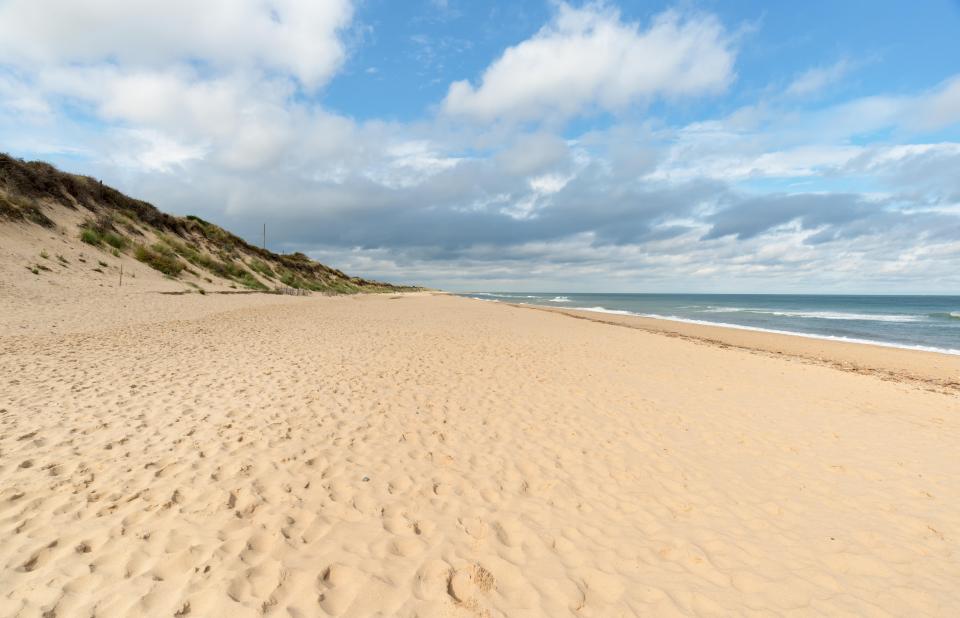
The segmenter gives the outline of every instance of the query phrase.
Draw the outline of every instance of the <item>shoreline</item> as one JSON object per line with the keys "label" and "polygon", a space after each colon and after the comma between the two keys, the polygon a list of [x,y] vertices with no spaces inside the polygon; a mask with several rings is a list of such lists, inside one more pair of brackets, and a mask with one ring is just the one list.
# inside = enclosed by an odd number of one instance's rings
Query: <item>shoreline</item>
{"label": "shoreline", "polygon": [[960,356],[960,349],[940,348],[930,346],[903,344],[868,339],[854,338],[808,332],[800,332],[743,325],[724,322],[716,322],[651,314],[639,314],[614,310],[586,308],[575,308],[579,310],[602,314],[621,315],[704,326],[709,326],[774,334],[779,335],[793,336],[819,340],[862,345],[869,345],[881,347],[954,356]]}
{"label": "shoreline", "polygon": [[[474,300],[516,305],[582,311],[607,315],[626,316],[698,325],[718,327],[808,338],[843,343],[850,343],[955,356],[960,356],[960,348],[939,347],[917,343],[903,343],[858,337],[851,337],[808,331],[798,331],[700,319],[650,313],[640,313],[633,311],[607,308],[602,306],[590,307],[573,307],[562,304],[544,304],[514,300],[503,300],[507,298],[539,298],[534,295],[526,296],[522,295],[506,296],[499,298],[481,298],[477,296],[499,296],[496,294],[483,292],[455,293],[453,294]],[[555,299],[547,302],[560,303],[570,302],[566,296],[558,296],[559,300]],[[955,319],[960,319],[960,312],[949,312]]]}
{"label": "shoreline", "polygon": [[900,382],[909,382],[946,393],[960,393],[960,355],[864,341],[848,341],[804,334],[755,328],[622,313],[603,312],[579,308],[550,307],[526,303],[495,302],[502,305],[561,314],[574,318],[634,329],[670,337],[678,337],[717,347],[732,347],[781,358],[786,357],[854,373],[874,375],[882,379]]}

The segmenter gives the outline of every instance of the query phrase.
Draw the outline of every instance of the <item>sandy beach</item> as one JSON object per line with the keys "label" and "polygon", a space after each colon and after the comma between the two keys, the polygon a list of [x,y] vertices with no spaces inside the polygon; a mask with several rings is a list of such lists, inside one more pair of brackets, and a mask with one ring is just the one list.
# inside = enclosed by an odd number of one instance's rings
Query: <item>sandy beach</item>
{"label": "sandy beach", "polygon": [[[960,475],[960,403],[938,372],[956,370],[956,358],[911,353],[910,379],[852,371],[798,357],[598,322],[557,313],[433,294],[322,297],[125,295],[122,321],[110,291],[45,310],[26,303],[4,303],[0,348],[0,616],[557,616],[710,615],[951,616],[960,611]],[[862,363],[890,363],[869,346],[853,346]],[[815,342],[819,348],[853,354],[838,344]],[[927,366],[936,385],[917,380]],[[24,323],[70,326],[26,329]],[[776,349],[778,337],[766,336],[765,347]]]}

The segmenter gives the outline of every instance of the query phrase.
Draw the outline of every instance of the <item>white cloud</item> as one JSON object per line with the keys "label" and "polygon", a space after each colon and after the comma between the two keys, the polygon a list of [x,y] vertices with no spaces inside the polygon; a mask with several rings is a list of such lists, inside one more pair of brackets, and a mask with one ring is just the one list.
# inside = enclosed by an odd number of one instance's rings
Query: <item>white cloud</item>
{"label": "white cloud", "polygon": [[832,85],[842,79],[853,67],[851,63],[844,58],[832,65],[824,67],[817,67],[810,69],[796,77],[786,90],[786,94],[790,96],[806,96],[818,93],[828,86]]}
{"label": "white cloud", "polygon": [[25,116],[35,121],[41,121],[48,120],[53,117],[54,111],[42,94],[31,90],[22,79],[0,73],[0,109],[4,109],[13,114]]}
{"label": "white cloud", "polygon": [[204,158],[206,149],[203,145],[179,143],[162,134],[149,130],[139,129],[116,130],[116,145],[121,146],[115,154],[109,155],[112,162],[121,167],[131,167],[148,172],[169,172],[182,167],[191,161]]}
{"label": "white cloud", "polygon": [[639,24],[623,22],[617,9],[596,2],[577,9],[562,2],[552,21],[531,38],[506,50],[483,74],[477,87],[463,80],[451,84],[443,106],[444,112],[487,120],[499,118],[526,120],[547,116],[568,117],[595,108],[614,111],[656,96],[676,97],[716,93],[724,90],[733,79],[735,55],[730,38],[715,16],[698,14],[686,16],[670,10],[654,18],[648,29],[642,30]]}
{"label": "white cloud", "polygon": [[389,145],[384,148],[385,157],[381,165],[370,169],[365,173],[366,177],[386,187],[395,188],[408,188],[421,184],[427,179],[445,170],[451,169],[464,159],[456,157],[444,156],[438,153],[435,146],[424,140],[411,140]]}
{"label": "white cloud", "polygon": [[173,64],[200,60],[216,70],[255,69],[281,72],[293,76],[309,90],[321,86],[333,75],[345,58],[345,49],[337,34],[353,18],[350,0],[203,0],[167,0],[163,2],[132,2],[128,0],[99,0],[95,2],[79,2],[72,0],[8,0],[0,4],[0,57],[15,64],[33,66],[93,65],[103,63],[146,69],[161,69]]}
{"label": "white cloud", "polygon": [[106,126],[134,132],[114,131],[112,139],[132,150],[121,156],[112,151],[105,156],[128,167],[138,165],[149,171],[170,170],[172,165],[197,158],[211,159],[229,169],[246,170],[274,163],[310,124],[329,125],[322,110],[314,113],[295,100],[298,90],[313,91],[327,83],[342,64],[346,51],[339,34],[352,20],[352,0],[211,0],[199,3],[188,0],[169,0],[163,3],[116,0],[77,2],[69,0],[10,0],[0,3],[0,98],[3,108],[21,116],[52,117],[67,104],[105,122]]}
{"label": "white cloud", "polygon": [[923,98],[919,105],[915,115],[912,119],[915,125],[923,129],[936,129],[960,123],[960,74],[944,82],[936,89]]}
{"label": "white cloud", "polygon": [[735,181],[753,178],[789,178],[818,176],[826,171],[838,169],[863,153],[862,147],[844,145],[816,146],[804,146],[784,150],[752,152],[748,145],[732,141],[730,151],[710,154],[701,153],[696,155],[683,145],[678,145],[647,178],[653,180],[685,181],[697,178],[710,178],[727,181]]}

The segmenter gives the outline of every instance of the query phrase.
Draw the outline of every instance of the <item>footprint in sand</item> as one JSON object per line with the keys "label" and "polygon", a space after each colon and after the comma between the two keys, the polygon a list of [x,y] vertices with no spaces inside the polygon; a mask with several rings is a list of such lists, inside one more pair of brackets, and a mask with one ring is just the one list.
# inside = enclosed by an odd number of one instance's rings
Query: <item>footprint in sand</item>
{"label": "footprint in sand", "polygon": [[327,568],[318,581],[318,586],[321,590],[318,600],[321,607],[327,613],[335,616],[343,614],[353,603],[366,579],[366,575],[357,569],[346,565],[334,564]]}

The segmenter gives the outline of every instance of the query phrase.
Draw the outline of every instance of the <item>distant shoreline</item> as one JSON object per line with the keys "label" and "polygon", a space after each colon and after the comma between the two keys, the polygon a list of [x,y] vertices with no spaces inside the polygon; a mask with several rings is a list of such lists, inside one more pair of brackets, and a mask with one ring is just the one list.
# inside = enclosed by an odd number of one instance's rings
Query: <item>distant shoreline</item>
{"label": "distant shoreline", "polygon": [[[637,314],[607,310],[602,310],[587,308],[571,308],[570,311],[576,310],[604,315],[616,315],[712,327],[751,331],[772,334],[807,338],[834,342],[876,346],[918,352],[941,354],[952,356],[960,356],[960,350],[948,348],[939,348],[931,346],[913,345],[858,338],[848,338],[837,336],[814,333],[772,329],[728,323],[646,314]],[[524,303],[515,303],[524,306],[541,306]]]}
{"label": "distant shoreline", "polygon": [[718,347],[733,347],[778,357],[785,356],[854,373],[874,375],[886,380],[915,383],[940,391],[954,393],[960,392],[960,355],[941,352],[866,341],[846,341],[820,336],[711,323],[698,323],[686,320],[602,312],[588,309],[551,307],[527,303],[497,302],[504,306],[562,314],[573,318],[640,330],[661,335],[683,338]]}
{"label": "distant shoreline", "polygon": [[470,298],[555,308],[574,309],[607,315],[630,316],[699,325],[804,337],[814,339],[936,353],[956,356],[960,354],[960,296],[910,296],[725,294],[674,294],[556,293],[550,292],[504,293],[482,292],[461,294]]}

